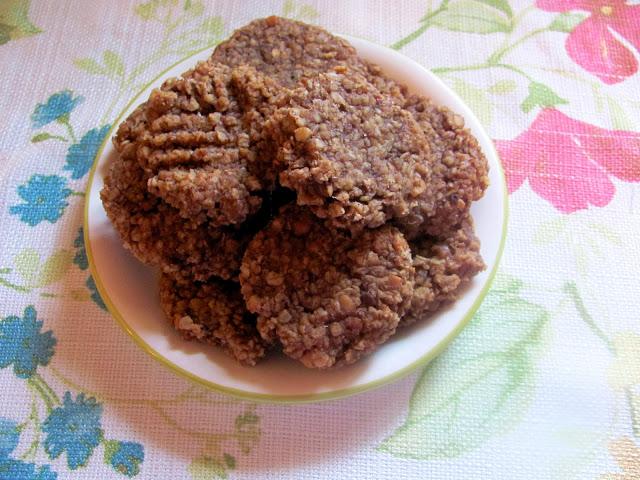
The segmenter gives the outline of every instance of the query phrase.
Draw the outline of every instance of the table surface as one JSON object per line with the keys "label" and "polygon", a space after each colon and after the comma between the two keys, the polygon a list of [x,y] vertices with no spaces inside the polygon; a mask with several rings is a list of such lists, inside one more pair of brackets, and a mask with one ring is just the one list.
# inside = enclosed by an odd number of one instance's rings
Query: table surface
{"label": "table surface", "polygon": [[[5,0],[0,5],[0,76],[2,80],[0,150],[0,479],[190,478],[196,480],[220,478],[611,479],[640,479],[640,189],[640,74],[640,4],[618,0],[517,0],[351,1],[221,1],[183,0],[59,2]],[[83,198],[90,166],[111,123],[139,89],[168,66],[208,45],[212,46],[249,20],[273,14],[296,18],[397,49],[435,72],[467,102],[495,141],[508,177],[511,216],[505,253],[493,288],[469,326],[434,363],[398,382],[348,399],[303,406],[252,404],[211,392],[175,376],[140,350],[107,313],[90,276],[82,238]]]}

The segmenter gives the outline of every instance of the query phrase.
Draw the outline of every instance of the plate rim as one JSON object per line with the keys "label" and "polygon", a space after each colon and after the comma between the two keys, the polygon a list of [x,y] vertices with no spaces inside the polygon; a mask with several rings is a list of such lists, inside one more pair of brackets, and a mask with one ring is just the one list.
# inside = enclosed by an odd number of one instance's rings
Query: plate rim
{"label": "plate rim", "polygon": [[[99,293],[109,313],[120,327],[124,330],[143,351],[174,374],[212,390],[243,400],[250,400],[257,403],[282,404],[301,404],[340,399],[375,389],[401,379],[421,366],[425,366],[437,357],[471,320],[484,300],[492,285],[502,258],[507,236],[509,213],[509,202],[506,178],[503,166],[494,143],[473,111],[469,109],[474,118],[481,127],[495,156],[501,181],[504,208],[500,241],[493,266],[480,292],[465,314],[452,331],[424,355],[398,370],[379,379],[357,386],[322,393],[299,395],[285,395],[257,393],[225,386],[205,379],[173,363],[150,345],[130,326],[112,302],[95,266],[89,233],[89,202],[94,176],[105,146],[127,111],[151,85],[176,66],[197,55],[216,46],[218,43],[207,46],[184,57],[167,67],[142,86],[138,92],[122,109],[111,125],[94,158],[89,174],[85,191],[85,201],[83,211],[83,236],[90,272]],[[402,55],[434,78],[441,88],[465,105],[467,104],[448,86],[428,69],[409,57]],[[365,39],[347,35],[338,35],[347,39],[356,38],[377,48],[390,49]]]}

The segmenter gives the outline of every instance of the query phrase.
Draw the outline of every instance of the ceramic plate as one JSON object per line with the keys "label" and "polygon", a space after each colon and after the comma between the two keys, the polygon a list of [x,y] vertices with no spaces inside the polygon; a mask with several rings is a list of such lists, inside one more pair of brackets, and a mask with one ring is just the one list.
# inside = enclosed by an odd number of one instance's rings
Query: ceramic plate
{"label": "ceramic plate", "polygon": [[[328,371],[317,371],[306,369],[296,362],[279,355],[273,355],[254,368],[243,367],[217,349],[207,345],[183,340],[164,317],[159,305],[156,271],[140,263],[125,249],[107,217],[99,197],[107,167],[116,156],[111,140],[115,127],[108,135],[93,167],[86,195],[85,238],[91,269],[99,291],[113,316],[141,348],[175,372],[208,387],[237,396],[259,401],[296,403],[343,397],[368,390],[399,378],[436,357],[472,317],[487,291],[495,273],[505,238],[507,217],[507,197],[504,177],[495,148],[476,117],[455,93],[434,75],[413,61],[397,52],[360,39],[347,37],[363,58],[378,63],[389,76],[407,85],[411,91],[430,96],[437,102],[464,116],[467,125],[478,139],[490,165],[490,186],[482,200],[473,205],[472,212],[482,246],[481,252],[488,268],[476,277],[461,299],[431,318],[400,332],[370,356],[352,366]],[[211,54],[208,48],[168,68],[134,98],[115,122],[116,127],[130,112],[167,78],[177,76]]]}

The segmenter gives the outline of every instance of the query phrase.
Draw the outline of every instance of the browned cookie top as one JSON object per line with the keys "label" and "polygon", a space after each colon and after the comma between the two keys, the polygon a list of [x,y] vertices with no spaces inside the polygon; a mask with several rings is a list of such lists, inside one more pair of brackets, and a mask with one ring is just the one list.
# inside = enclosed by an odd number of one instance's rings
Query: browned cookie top
{"label": "browned cookie top", "polygon": [[250,171],[261,180],[262,185],[268,189],[272,189],[277,176],[277,171],[273,163],[275,148],[271,139],[266,137],[263,127],[266,120],[272,116],[285,90],[279,86],[270,78],[247,66],[240,66],[233,69],[232,74],[232,81],[240,105],[244,112],[242,118],[244,131],[248,133],[253,155],[249,164]]}
{"label": "browned cookie top", "polygon": [[178,282],[166,275],[162,275],[160,282],[160,303],[166,315],[176,329],[187,339],[196,339],[202,342],[220,346],[230,355],[244,365],[254,366],[265,354],[267,348],[256,328],[256,318],[246,310],[238,284],[213,279],[208,282]]}
{"label": "browned cookie top", "polygon": [[359,57],[357,62],[353,64],[353,68],[362,74],[382,93],[401,106],[404,106],[406,97],[408,92],[406,86],[394,80],[387,76],[379,65]]}
{"label": "browned cookie top", "polygon": [[330,231],[313,215],[302,207],[284,207],[279,216],[250,242],[242,263],[240,279],[247,308],[258,315],[258,328],[263,338],[281,343],[286,354],[312,368],[326,368],[335,365],[352,363],[384,342],[394,333],[400,317],[408,307],[412,296],[414,275],[409,247],[403,236],[397,229],[388,226],[366,231],[355,239],[346,234]]}
{"label": "browned cookie top", "polygon": [[355,50],[348,42],[333,35],[321,28],[292,20],[273,16],[267,18],[256,20],[235,31],[229,39],[217,46],[211,60],[231,66],[248,65],[265,74],[285,87],[292,87],[302,78],[329,71],[336,65],[345,65],[358,60]]}
{"label": "browned cookie top", "polygon": [[464,125],[464,119],[444,106],[438,106],[429,98],[413,95],[406,99],[405,108],[414,116],[428,140],[432,153],[432,179],[435,196],[435,210],[429,205],[418,205],[413,209],[412,214],[398,221],[398,225],[409,238],[415,237],[425,232],[431,235],[440,235],[459,223],[464,222],[473,201],[479,200],[488,186],[488,163],[476,139]]}
{"label": "browned cookie top", "polygon": [[183,217],[196,221],[207,221],[214,226],[240,223],[260,208],[261,200],[258,192],[270,183],[264,170],[271,159],[266,159],[261,134],[265,115],[269,114],[270,96],[275,97],[280,90],[273,82],[245,66],[234,70],[226,66],[209,62],[201,62],[193,69],[178,77],[166,81],[161,88],[153,91],[147,102],[121,125],[115,140],[116,148],[121,150],[127,141],[135,148],[137,160],[150,175],[147,186],[149,191],[177,209]]}
{"label": "browned cookie top", "polygon": [[142,169],[129,148],[125,148],[119,158],[115,159],[105,179],[101,197],[107,214],[126,247],[142,262],[159,267],[165,272],[174,276],[206,280],[215,275],[224,278],[234,278],[237,274],[244,249],[255,230],[250,227],[214,227],[207,223],[196,222],[183,218],[176,209],[149,192],[146,187],[151,174]]}
{"label": "browned cookie top", "polygon": [[445,302],[455,301],[459,296],[462,290],[475,275],[486,268],[479,252],[480,248],[480,243],[474,232],[472,217],[467,213],[459,224],[453,227],[447,232],[435,237],[425,236],[410,243],[413,257],[413,264],[415,268],[415,287],[410,308],[402,318],[399,326],[406,326],[435,312]]}
{"label": "browned cookie top", "polygon": [[416,204],[429,204],[431,195],[429,159],[430,153],[425,137],[412,115],[377,89],[358,73],[340,67],[339,72],[319,75],[311,79],[302,79],[301,86],[283,97],[283,105],[265,125],[265,130],[279,146],[275,161],[281,170],[279,178],[281,184],[296,191],[298,204],[305,205],[332,227],[356,231],[364,227],[375,228],[389,220],[407,215]]}

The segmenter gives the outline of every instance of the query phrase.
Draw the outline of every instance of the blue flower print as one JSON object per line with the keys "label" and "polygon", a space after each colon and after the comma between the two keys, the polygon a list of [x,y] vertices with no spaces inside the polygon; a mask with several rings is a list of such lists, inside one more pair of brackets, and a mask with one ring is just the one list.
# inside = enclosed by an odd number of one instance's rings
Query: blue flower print
{"label": "blue flower print", "polygon": [[18,424],[12,420],[4,418],[0,418],[0,458],[5,458],[15,449],[18,444],[20,434],[18,428]]}
{"label": "blue flower print", "polygon": [[12,480],[21,479],[30,480],[35,478],[35,465],[30,463],[26,463],[19,460],[15,460],[10,458],[2,458],[0,461],[0,480]]}
{"label": "blue flower print", "polygon": [[0,321],[0,368],[5,368],[13,363],[15,375],[21,378],[28,378],[32,376],[39,365],[46,366],[53,356],[56,340],[53,336],[52,331],[40,332],[44,322],[37,320],[34,306],[28,306],[24,311],[23,318],[12,316]]}
{"label": "blue flower print", "polygon": [[27,463],[8,457],[18,445],[20,433],[18,424],[12,420],[4,418],[0,418],[0,480],[57,480],[57,474],[47,465],[43,466],[38,469],[33,463]]}
{"label": "blue flower print", "polygon": [[51,470],[49,466],[50,465],[45,465],[41,467],[40,468],[36,477],[35,476],[35,480],[57,480],[57,473]]}
{"label": "blue flower print", "polygon": [[102,310],[107,311],[107,308],[98,291],[94,280],[92,276],[89,276],[86,282],[86,286],[91,292],[91,298]]}
{"label": "blue flower print", "polygon": [[69,90],[64,90],[51,95],[44,104],[41,103],[36,106],[31,116],[32,126],[35,129],[40,128],[52,122],[69,115],[75,108],[79,104],[84,100],[81,96],[73,97],[73,92]]}
{"label": "blue flower print", "polygon": [[77,235],[74,241],[74,246],[76,250],[75,257],[74,255],[73,263],[77,265],[81,270],[86,270],[88,267],[88,260],[84,243],[83,229],[84,228],[80,227]]}
{"label": "blue flower print", "polygon": [[110,125],[106,125],[101,127],[92,129],[85,133],[78,143],[74,143],[69,147],[66,159],[67,161],[63,169],[71,172],[71,179],[77,179],[81,178],[90,170],[96,155],[102,143],[105,136],[110,129]]}
{"label": "blue flower print", "polygon": [[102,406],[93,398],[86,398],[83,393],[79,394],[74,402],[71,393],[67,391],[64,395],[62,406],[53,409],[41,427],[46,436],[44,443],[45,450],[51,459],[58,458],[63,452],[67,452],[67,463],[70,469],[76,469],[86,464],[93,451],[99,444],[102,438],[101,420]]}
{"label": "blue flower print", "polygon": [[10,207],[10,214],[19,215],[21,220],[31,226],[34,226],[45,220],[54,223],[60,218],[68,204],[65,199],[73,192],[69,189],[65,188],[68,182],[65,178],[55,175],[47,176],[36,174],[31,177],[27,183],[18,187],[18,195],[27,203],[24,203]]}
{"label": "blue flower print", "polygon": [[109,464],[117,471],[127,476],[132,477],[138,474],[140,469],[140,465],[144,459],[144,450],[141,444],[134,442],[130,442],[108,441],[105,450],[105,461]]}
{"label": "blue flower print", "polygon": [[57,480],[57,474],[47,465],[43,466],[38,469],[36,467],[33,463],[28,463],[10,458],[0,458],[0,480]]}

